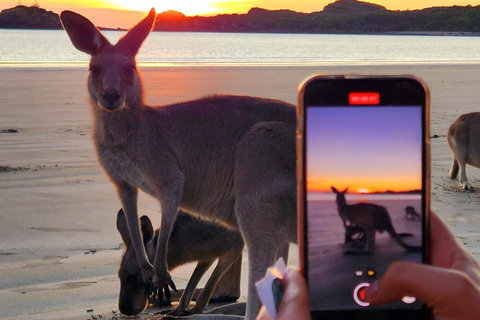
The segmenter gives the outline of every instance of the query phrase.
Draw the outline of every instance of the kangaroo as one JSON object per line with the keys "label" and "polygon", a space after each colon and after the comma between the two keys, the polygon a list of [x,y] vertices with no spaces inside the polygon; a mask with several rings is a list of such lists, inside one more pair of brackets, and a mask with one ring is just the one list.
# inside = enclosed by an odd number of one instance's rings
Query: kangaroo
{"label": "kangaroo", "polygon": [[420,219],[420,215],[415,211],[414,207],[410,206],[407,206],[405,209],[406,213],[405,218],[409,220],[418,220]]}
{"label": "kangaroo", "polygon": [[421,251],[421,247],[407,245],[396,232],[391,222],[391,219],[387,210],[382,206],[369,203],[362,203],[351,205],[347,205],[345,195],[347,192],[348,188],[341,192],[332,186],[331,189],[336,195],[336,201],[338,208],[338,212],[343,222],[345,228],[352,225],[361,227],[365,230],[366,240],[365,251],[372,254],[375,250],[375,240],[376,232],[382,232],[387,231],[394,240],[402,247],[408,251],[411,252]]}
{"label": "kangaroo", "polygon": [[[141,45],[152,29],[156,15],[153,7],[148,15],[121,38],[116,45],[112,45],[88,19],[71,11],[61,12],[62,24],[75,48],[90,55],[88,87],[93,117],[92,135],[99,163],[115,186],[126,217],[130,238],[145,283],[152,284],[152,292],[175,287],[167,267],[168,241],[178,209],[193,215],[197,215],[241,232],[249,254],[249,286],[246,319],[253,320],[261,307],[254,284],[280,255],[286,257],[289,242],[296,242],[295,129],[295,106],[277,100],[240,96],[213,96],[162,107],[152,107],[144,105],[142,84],[135,58]],[[153,266],[148,258],[142,238],[137,211],[137,198],[138,188],[159,200],[161,211],[161,224]]]}
{"label": "kangaroo", "polygon": [[[176,308],[168,314],[175,315],[188,315],[198,313],[203,313],[209,301],[216,286],[220,279],[234,288],[230,296],[219,297],[224,301],[236,301],[240,296],[240,268],[236,269],[236,274],[229,278],[222,278],[223,275],[237,260],[241,262],[241,255],[244,244],[240,233],[225,228],[190,216],[180,211],[175,222],[168,244],[167,262],[170,270],[189,262],[199,261]],[[147,285],[141,276],[141,271],[137,261],[130,237],[124,212],[121,208],[117,215],[117,228],[123,240],[125,247],[118,274],[120,279],[119,309],[122,314],[129,315],[136,315],[142,312],[147,306],[148,298],[145,294]],[[154,259],[159,230],[154,231],[150,219],[143,215],[140,219],[143,239],[149,259]],[[196,301],[195,307],[187,309],[200,279],[218,257],[218,264]]]}
{"label": "kangaroo", "polygon": [[449,128],[447,134],[447,141],[453,153],[453,159],[451,168],[449,172],[449,177],[452,179],[456,179],[460,170],[459,182],[464,191],[475,191],[472,185],[468,180],[466,173],[466,163],[475,167],[480,168],[480,149],[476,148],[480,145],[480,112],[473,112],[475,113],[462,114]]}

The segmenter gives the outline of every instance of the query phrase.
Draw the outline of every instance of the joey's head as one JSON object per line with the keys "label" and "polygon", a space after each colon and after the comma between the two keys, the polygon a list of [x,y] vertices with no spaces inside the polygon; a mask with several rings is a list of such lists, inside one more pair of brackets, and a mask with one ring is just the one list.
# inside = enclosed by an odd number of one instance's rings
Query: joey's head
{"label": "joey's head", "polygon": [[[146,294],[147,288],[147,284],[145,283],[141,269],[138,264],[128,228],[124,212],[121,208],[117,215],[117,228],[123,240],[125,246],[125,250],[123,254],[118,274],[120,281],[119,309],[122,314],[129,315],[136,315],[142,312],[147,306],[148,302],[148,298]],[[154,237],[154,232],[152,224],[148,217],[142,216],[140,220],[142,233],[144,244],[147,247]]]}
{"label": "joey's head", "polygon": [[118,41],[116,45],[112,45],[94,25],[86,18],[71,11],[63,11],[60,16],[62,24],[74,46],[80,51],[91,55],[88,80],[88,87],[91,101],[93,106],[109,112],[131,107],[143,106],[142,85],[135,58],[138,51],[154,25],[156,14],[153,7],[147,17],[131,29]]}

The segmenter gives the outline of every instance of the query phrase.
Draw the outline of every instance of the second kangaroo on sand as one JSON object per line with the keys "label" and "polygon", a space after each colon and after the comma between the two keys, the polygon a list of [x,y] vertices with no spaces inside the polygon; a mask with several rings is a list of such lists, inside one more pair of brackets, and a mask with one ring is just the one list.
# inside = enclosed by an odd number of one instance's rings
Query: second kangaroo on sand
{"label": "second kangaroo on sand", "polygon": [[480,168],[480,112],[473,112],[475,113],[462,114],[449,128],[447,134],[447,141],[453,153],[452,165],[449,174],[450,178],[455,179],[459,174],[459,181],[462,186],[464,191],[475,191],[472,185],[469,181],[466,174],[466,163],[475,167]]}
{"label": "second kangaroo on sand", "polygon": [[422,247],[406,245],[396,231],[393,226],[388,212],[385,207],[369,203],[360,203],[352,205],[347,205],[345,197],[348,188],[341,192],[332,186],[331,189],[336,195],[336,201],[338,208],[338,212],[343,222],[345,229],[351,225],[360,227],[364,230],[366,238],[365,251],[371,253],[375,251],[375,244],[376,232],[388,232],[393,239],[402,247],[408,251],[416,252],[417,251],[421,251]]}
{"label": "second kangaroo on sand", "polygon": [[[170,270],[189,262],[198,261],[197,267],[189,281],[185,290],[181,297],[178,306],[169,314],[174,315],[186,315],[198,313],[203,313],[219,280],[233,291],[229,296],[219,297],[220,299],[234,301],[240,297],[240,268],[234,268],[230,278],[222,277],[232,265],[241,261],[241,256],[244,245],[240,233],[222,227],[179,212],[169,240],[167,261]],[[125,250],[123,254],[118,274],[120,281],[119,309],[122,314],[129,315],[137,315],[147,307],[148,298],[145,294],[147,286],[142,276],[132,247],[125,216],[122,208],[117,215],[117,228],[125,244]],[[143,239],[149,259],[154,259],[159,230],[154,231],[151,221],[147,216],[140,217]],[[207,283],[197,299],[195,307],[187,309],[200,279],[218,257],[218,263]],[[245,308],[239,305],[239,313],[245,312]]]}
{"label": "second kangaroo on sand", "polygon": [[[167,265],[168,241],[179,208],[188,213],[200,216],[233,229],[239,229],[248,249],[249,265],[249,284],[246,320],[254,320],[261,305],[254,285],[265,273],[266,269],[274,263],[279,255],[286,256],[289,242],[296,242],[295,107],[282,101],[242,96],[214,96],[162,107],[146,106],[143,99],[143,88],[135,58],[141,45],[150,32],[155,21],[156,14],[153,8],[147,16],[127,33],[113,46],[87,18],[70,11],[61,12],[61,22],[76,49],[91,55],[88,87],[93,117],[93,139],[99,162],[115,186],[124,211],[133,248],[145,282],[154,284],[153,291],[174,287]],[[161,208],[161,224],[153,267],[147,255],[142,239],[137,210],[138,188],[159,200]]]}

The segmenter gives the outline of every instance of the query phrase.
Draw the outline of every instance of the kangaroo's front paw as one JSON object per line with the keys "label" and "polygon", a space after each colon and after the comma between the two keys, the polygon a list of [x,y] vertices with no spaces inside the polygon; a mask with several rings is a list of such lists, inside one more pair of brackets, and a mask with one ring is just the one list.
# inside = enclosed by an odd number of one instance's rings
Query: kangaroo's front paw
{"label": "kangaroo's front paw", "polygon": [[156,292],[156,288],[155,284],[153,280],[153,272],[152,268],[147,268],[143,270],[142,269],[143,278],[145,285],[145,295],[147,298],[151,298],[155,293]]}
{"label": "kangaroo's front paw", "polygon": [[171,305],[171,300],[170,287],[176,292],[178,292],[174,283],[169,273],[167,272],[163,272],[159,275],[155,274],[154,277],[154,281],[156,289],[156,294],[158,294],[158,303],[160,308],[161,308],[163,299],[163,295],[165,292],[165,298],[167,302],[167,305]]}

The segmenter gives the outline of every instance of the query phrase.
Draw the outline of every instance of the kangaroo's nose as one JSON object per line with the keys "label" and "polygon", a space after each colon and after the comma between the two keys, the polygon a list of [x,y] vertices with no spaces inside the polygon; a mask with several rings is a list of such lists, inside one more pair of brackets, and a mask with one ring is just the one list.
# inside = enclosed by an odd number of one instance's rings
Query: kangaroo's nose
{"label": "kangaroo's nose", "polygon": [[117,101],[120,99],[120,94],[118,90],[116,89],[109,88],[104,91],[102,97],[105,101],[107,101],[112,105]]}

